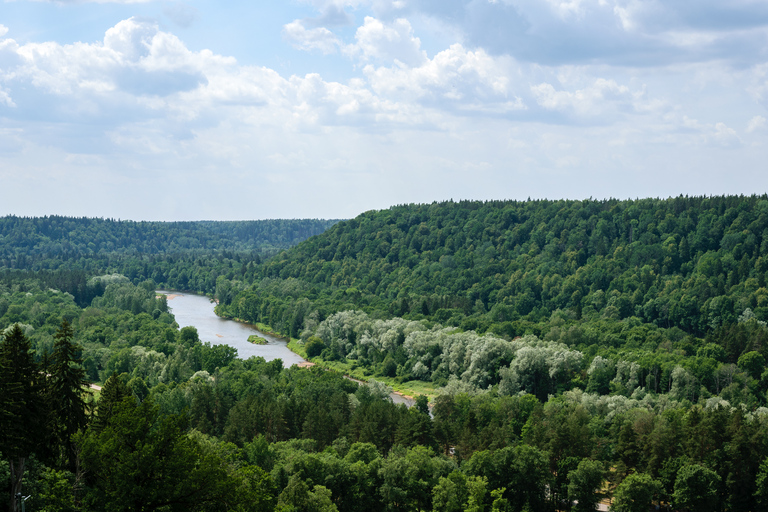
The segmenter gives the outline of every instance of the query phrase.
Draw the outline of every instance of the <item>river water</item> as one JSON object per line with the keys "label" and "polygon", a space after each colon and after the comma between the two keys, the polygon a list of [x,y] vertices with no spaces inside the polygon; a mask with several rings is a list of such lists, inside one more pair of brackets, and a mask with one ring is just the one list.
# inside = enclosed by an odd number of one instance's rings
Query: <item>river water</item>
{"label": "river water", "polygon": [[[261,332],[252,326],[219,317],[214,312],[214,305],[207,297],[191,294],[166,291],[158,291],[167,295],[169,307],[180,327],[193,326],[197,329],[200,340],[214,344],[226,344],[237,349],[238,356],[243,359],[247,359],[253,356],[259,356],[268,361],[276,359],[281,359],[285,368],[305,361],[289,349],[286,342],[282,340]],[[246,341],[253,333],[269,341],[266,345],[257,345]]]}
{"label": "river water", "polygon": [[[160,290],[157,292],[167,295],[169,307],[180,327],[193,326],[197,329],[199,338],[203,342],[209,342],[213,344],[226,344],[237,349],[238,357],[246,359],[252,356],[259,356],[268,361],[280,358],[286,368],[306,361],[290,350],[285,341],[262,332],[250,325],[219,317],[214,313],[214,304],[207,297],[191,294]],[[394,403],[403,403],[410,407],[415,401],[393,392],[390,397]],[[248,337],[255,334],[269,341],[266,345],[256,345],[247,341]]]}

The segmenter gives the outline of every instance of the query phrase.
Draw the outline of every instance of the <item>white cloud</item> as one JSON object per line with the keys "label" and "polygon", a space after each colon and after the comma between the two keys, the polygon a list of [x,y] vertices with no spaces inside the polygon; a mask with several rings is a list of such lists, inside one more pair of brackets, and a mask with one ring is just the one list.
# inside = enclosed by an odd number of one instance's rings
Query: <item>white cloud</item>
{"label": "white cloud", "polygon": [[[245,65],[209,50],[196,51],[155,22],[132,17],[108,29],[102,42],[66,44],[51,42],[21,44],[0,37],[0,174],[6,183],[47,198],[86,193],[67,183],[93,183],[94,196],[127,198],[89,203],[89,209],[65,213],[130,216],[130,198],[145,197],[147,189],[164,191],[146,199],[155,213],[172,208],[162,198],[172,187],[186,218],[303,215],[346,216],[400,202],[466,197],[585,197],[734,192],[735,180],[722,178],[722,167],[758,168],[765,159],[762,144],[744,145],[733,128],[753,116],[746,132],[759,130],[767,124],[743,89],[748,84],[763,88],[766,74],[756,66],[735,74],[725,61],[705,65],[636,67],[599,64],[544,65],[492,52],[469,42],[438,46],[425,35],[423,19],[365,18],[358,29],[339,29],[337,34],[302,19],[285,26],[286,39],[306,49],[336,51],[339,55],[325,61],[348,66],[343,80],[333,81],[314,72],[281,72],[262,65]],[[585,0],[560,6],[563,23],[585,23],[596,3]],[[23,173],[35,174],[35,188],[20,181]],[[15,203],[18,214],[32,197],[30,192]],[[351,12],[365,5],[336,4]],[[353,67],[338,48],[354,55]],[[615,17],[615,30],[624,30]],[[289,187],[292,201],[284,200]]]}
{"label": "white cloud", "polygon": [[399,62],[408,66],[419,66],[427,60],[426,52],[421,49],[421,42],[419,38],[414,36],[411,24],[405,19],[399,18],[388,24],[372,17],[366,17],[362,26],[358,28],[355,37],[356,43],[347,47],[344,52],[354,56],[358,56],[364,61],[374,61],[388,63]]}
{"label": "white cloud", "polygon": [[232,59],[217,58],[204,51],[193,55],[177,37],[159,30],[155,23],[131,18],[120,22],[106,32],[103,43],[60,45],[56,43],[32,43],[17,47],[16,54],[22,60],[9,76],[18,80],[28,80],[37,87],[58,95],[88,95],[89,100],[97,99],[89,95],[95,93],[123,92],[137,96],[165,96],[176,92],[195,88],[203,80],[202,68],[217,62],[234,63]]}
{"label": "white cloud", "polygon": [[765,129],[767,124],[766,118],[762,116],[758,115],[753,117],[748,124],[745,132],[750,133],[757,131],[761,131]]}
{"label": "white cloud", "polygon": [[485,110],[492,114],[525,108],[522,101],[515,93],[511,78],[514,72],[514,63],[508,58],[497,58],[491,57],[481,50],[469,51],[459,44],[454,44],[450,48],[439,53],[433,58],[416,67],[397,66],[376,68],[368,65],[364,71],[374,92],[381,96],[407,102],[416,101],[442,108],[468,110]]}
{"label": "white cloud", "polygon": [[580,115],[589,116],[602,116],[608,111],[616,109],[637,111],[635,103],[642,96],[642,92],[633,94],[627,86],[618,84],[617,81],[599,78],[586,87],[572,92],[561,90],[556,90],[554,86],[549,83],[543,83],[531,86],[531,90],[539,105],[549,110],[566,111],[572,111]]}
{"label": "white cloud", "polygon": [[737,147],[741,145],[741,141],[735,130],[729,127],[725,123],[719,122],[715,124],[715,129],[711,136],[712,139],[718,144],[724,147]]}
{"label": "white cloud", "polygon": [[16,106],[12,99],[8,93],[8,92],[0,88],[0,104],[4,104],[8,107],[14,107]]}
{"label": "white cloud", "polygon": [[309,29],[305,28],[301,20],[296,20],[283,26],[283,35],[292,45],[298,49],[309,51],[317,50],[325,54],[331,54],[336,52],[341,44],[340,40],[329,30],[325,27],[321,27]]}
{"label": "white cloud", "polygon": [[667,117],[668,125],[664,130],[663,141],[672,144],[680,144],[702,148],[709,147],[716,147],[726,149],[732,149],[741,147],[743,143],[735,130],[723,122],[705,123],[685,115],[681,117],[670,113]]}
{"label": "white cloud", "polygon": [[8,27],[4,26],[5,25],[0,24],[0,37],[4,37],[8,32],[9,31]]}

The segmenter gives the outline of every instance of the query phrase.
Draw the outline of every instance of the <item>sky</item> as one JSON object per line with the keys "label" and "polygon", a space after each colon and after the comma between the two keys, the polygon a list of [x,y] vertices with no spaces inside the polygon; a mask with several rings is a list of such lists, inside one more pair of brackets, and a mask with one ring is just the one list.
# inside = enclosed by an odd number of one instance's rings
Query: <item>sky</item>
{"label": "sky", "polygon": [[284,218],[345,218],[399,204],[450,200],[627,198],[766,193],[768,189],[768,5],[765,0],[389,0],[177,1],[135,0],[57,1],[0,0],[0,215],[63,215],[148,220],[222,220]]}

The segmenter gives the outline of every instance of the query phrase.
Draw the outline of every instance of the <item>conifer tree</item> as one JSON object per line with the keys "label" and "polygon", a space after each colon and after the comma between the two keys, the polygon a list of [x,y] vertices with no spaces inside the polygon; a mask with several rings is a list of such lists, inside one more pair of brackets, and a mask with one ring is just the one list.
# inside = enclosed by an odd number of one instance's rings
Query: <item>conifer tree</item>
{"label": "conifer tree", "polygon": [[59,447],[64,450],[65,457],[71,469],[74,469],[75,456],[71,439],[72,435],[86,426],[88,416],[87,412],[88,406],[85,397],[85,391],[89,386],[80,355],[81,348],[73,342],[73,331],[71,326],[65,318],[54,337],[55,341],[49,373],[51,382],[49,387],[50,395],[50,402],[52,406],[54,431],[54,439]]}
{"label": "conifer tree", "polygon": [[10,511],[16,512],[18,507],[15,496],[22,492],[22,482],[29,456],[37,450],[45,436],[46,416],[44,404],[42,376],[34,360],[29,341],[19,325],[15,324],[5,332],[4,339],[0,346],[0,452],[8,460],[11,480]]}
{"label": "conifer tree", "polygon": [[124,399],[132,396],[131,391],[121,377],[115,371],[107,380],[102,388],[98,405],[95,416],[92,422],[91,429],[95,431],[99,431],[106,427],[118,405],[122,403]]}

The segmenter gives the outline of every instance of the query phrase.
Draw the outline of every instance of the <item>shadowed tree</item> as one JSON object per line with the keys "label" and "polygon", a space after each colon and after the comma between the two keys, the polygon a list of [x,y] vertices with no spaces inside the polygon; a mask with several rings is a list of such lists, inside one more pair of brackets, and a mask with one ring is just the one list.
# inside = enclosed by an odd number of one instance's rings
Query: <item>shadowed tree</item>
{"label": "shadowed tree", "polygon": [[676,508],[699,512],[707,512],[717,510],[718,506],[718,487],[721,479],[714,471],[696,464],[682,466],[678,472],[674,488],[674,504]]}
{"label": "shadowed tree", "polygon": [[184,512],[216,509],[217,504],[225,510],[236,509],[236,504],[227,505],[237,494],[238,481],[230,476],[219,458],[186,433],[186,419],[180,416],[158,417],[158,408],[149,398],[138,404],[132,396],[110,407],[110,413],[98,430],[90,429],[85,433],[76,437],[80,444],[82,463],[88,475],[90,489],[85,498],[86,510],[117,512],[124,511],[146,512],[155,510]]}
{"label": "shadowed tree", "polygon": [[46,437],[46,417],[42,377],[38,367],[34,361],[29,341],[19,325],[15,324],[6,331],[3,341],[0,345],[0,433],[0,452],[8,460],[11,480],[10,511],[16,512],[18,507],[15,496],[22,492],[22,482],[29,456],[42,446],[42,442]]}
{"label": "shadowed tree", "polygon": [[74,470],[75,460],[75,454],[71,436],[79,430],[86,427],[88,415],[88,404],[85,399],[88,383],[80,354],[81,348],[73,342],[73,330],[65,318],[54,337],[55,341],[49,373],[50,375],[49,398],[53,414],[54,436],[56,443],[64,452],[64,457],[67,461],[70,470]]}

